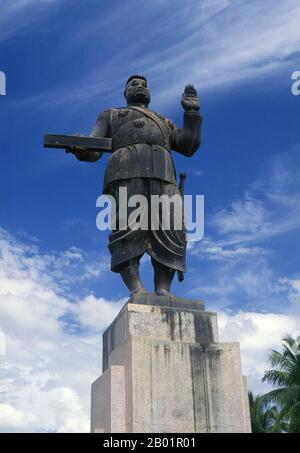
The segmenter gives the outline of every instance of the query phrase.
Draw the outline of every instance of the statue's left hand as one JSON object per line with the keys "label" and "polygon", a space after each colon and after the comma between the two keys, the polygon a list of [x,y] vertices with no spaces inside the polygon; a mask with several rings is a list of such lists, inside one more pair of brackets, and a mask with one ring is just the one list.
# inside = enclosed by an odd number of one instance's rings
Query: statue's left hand
{"label": "statue's left hand", "polygon": [[199,99],[197,94],[197,90],[195,89],[193,85],[186,85],[182,97],[181,104],[185,111],[199,111],[200,108]]}

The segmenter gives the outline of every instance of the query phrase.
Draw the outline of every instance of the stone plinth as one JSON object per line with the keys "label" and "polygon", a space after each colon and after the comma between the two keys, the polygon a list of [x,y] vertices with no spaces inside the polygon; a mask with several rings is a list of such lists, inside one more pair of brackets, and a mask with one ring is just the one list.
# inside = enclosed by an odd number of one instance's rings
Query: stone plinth
{"label": "stone plinth", "polygon": [[250,432],[249,410],[246,385],[241,370],[239,343],[218,343],[217,313],[205,312],[202,301],[190,301],[186,299],[160,297],[148,295],[135,300],[129,300],[103,335],[103,373],[92,385],[91,432],[113,432],[180,433],[209,432]]}

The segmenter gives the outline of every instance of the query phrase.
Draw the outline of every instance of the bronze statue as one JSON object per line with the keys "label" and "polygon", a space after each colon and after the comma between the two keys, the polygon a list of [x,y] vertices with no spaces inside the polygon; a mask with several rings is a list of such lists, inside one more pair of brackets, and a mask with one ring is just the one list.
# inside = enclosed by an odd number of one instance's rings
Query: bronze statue
{"label": "bronze statue", "polygon": [[[153,194],[170,196],[181,193],[176,183],[176,175],[171,153],[172,149],[190,158],[200,146],[200,131],[202,119],[199,113],[199,102],[196,89],[191,85],[186,85],[181,102],[184,112],[183,128],[177,128],[172,121],[148,108],[151,99],[146,78],[140,75],[133,75],[127,80],[124,93],[127,103],[126,107],[108,109],[100,114],[89,139],[112,139],[109,143],[96,142],[85,146],[83,137],[81,145],[76,144],[81,138],[75,138],[75,143],[68,147],[63,140],[60,144],[58,137],[54,143],[47,145],[51,147],[63,147],[74,153],[80,161],[96,162],[103,154],[99,147],[108,148],[111,142],[111,152],[104,178],[103,193],[111,195],[118,201],[119,187],[126,187],[128,195],[141,194],[148,198]],[[146,291],[141,282],[139,272],[139,261],[146,251],[150,255],[154,271],[155,294],[169,296],[171,284],[176,270],[181,281],[186,268],[186,244],[184,228],[176,231],[171,225],[170,230],[141,230],[119,229],[113,230],[109,237],[109,248],[111,255],[111,270],[120,273],[125,284],[133,296]]]}

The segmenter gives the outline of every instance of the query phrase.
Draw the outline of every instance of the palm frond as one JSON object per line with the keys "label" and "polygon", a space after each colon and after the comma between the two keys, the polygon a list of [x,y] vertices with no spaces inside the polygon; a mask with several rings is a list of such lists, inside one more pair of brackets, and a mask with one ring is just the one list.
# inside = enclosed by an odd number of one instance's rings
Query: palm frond
{"label": "palm frond", "polygon": [[[265,372],[262,381],[270,383],[276,388],[261,396],[259,402],[263,411],[261,418],[267,431],[264,432],[300,432],[300,338],[295,340],[292,336],[287,336],[283,339],[282,352],[272,350],[269,356],[269,360],[273,368]],[[276,405],[270,406],[271,403]]]}
{"label": "palm frond", "polygon": [[277,403],[280,401],[281,397],[282,394],[285,389],[286,388],[281,388],[273,390],[272,390],[261,396],[261,398],[265,404],[273,402]]}
{"label": "palm frond", "polygon": [[269,360],[273,368],[274,367],[280,367],[280,369],[290,372],[293,369],[294,363],[290,356],[289,357],[286,353],[285,355],[286,349],[283,353],[273,350],[272,350],[269,356]]}
{"label": "palm frond", "polygon": [[270,383],[275,386],[280,387],[284,387],[288,385],[289,381],[289,373],[285,371],[275,370],[277,369],[273,369],[265,372],[263,378],[262,377],[262,382],[266,382]]}

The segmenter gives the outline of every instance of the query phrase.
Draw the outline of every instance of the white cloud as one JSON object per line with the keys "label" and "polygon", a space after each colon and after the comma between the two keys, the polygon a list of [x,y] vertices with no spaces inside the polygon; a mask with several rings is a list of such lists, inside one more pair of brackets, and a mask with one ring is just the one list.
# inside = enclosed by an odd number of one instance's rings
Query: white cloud
{"label": "white cloud", "polygon": [[267,254],[267,250],[260,247],[254,247],[256,246],[248,247],[243,245],[230,247],[231,246],[224,246],[217,243],[219,242],[210,241],[208,238],[202,241],[201,248],[195,246],[191,248],[192,250],[191,254],[194,256],[198,256],[200,255],[210,260],[216,261],[223,260],[240,260],[240,259],[263,256]]}
{"label": "white cloud", "polygon": [[[0,329],[5,334],[6,344],[6,354],[1,356],[0,403],[0,432],[80,432],[89,430],[89,416],[90,384],[100,374],[101,364],[100,332],[110,323],[121,307],[124,301],[110,301],[90,295],[75,304],[68,299],[53,273],[55,256],[78,260],[83,264],[85,259],[83,252],[73,248],[69,252],[51,255],[42,255],[35,246],[25,245],[1,230],[0,251],[1,262],[0,269]],[[266,358],[268,348],[279,348],[281,337],[298,329],[300,317],[289,314],[242,312],[235,314],[223,311],[218,314],[222,341],[240,341],[244,373],[249,376],[249,384],[256,392],[265,390],[260,383],[263,371],[268,368]],[[286,291],[288,287],[299,298],[299,281],[286,279],[280,283]],[[225,292],[230,299],[236,284],[228,285],[228,280],[223,282],[219,281],[218,292]],[[252,287],[253,275],[240,275],[240,286]],[[250,297],[262,290],[262,285],[254,285]],[[211,292],[216,288],[209,286]],[[267,274],[266,281],[271,279]]]}
{"label": "white cloud", "polygon": [[298,279],[299,280],[295,279],[297,280],[290,280],[290,282],[293,288],[300,293],[300,280]]}
{"label": "white cloud", "polygon": [[73,248],[65,252],[43,255],[38,250],[36,246],[25,245],[0,229],[0,330],[5,339],[4,355],[1,355],[0,380],[0,389],[2,414],[0,430],[5,432],[9,431],[32,432],[55,431],[63,432],[72,431],[89,431],[89,406],[91,382],[99,375],[101,368],[101,354],[100,331],[111,322],[122,302],[115,302],[90,296],[75,304],[68,297],[69,292],[60,285],[60,274],[75,261],[85,269],[86,255],[80,250]]}
{"label": "white cloud", "polygon": [[194,175],[198,177],[203,176],[203,170],[199,169],[197,170],[193,170],[192,172]]}
{"label": "white cloud", "polygon": [[248,233],[252,235],[256,233],[266,221],[266,211],[261,200],[253,199],[247,193],[243,201],[240,200],[232,202],[230,210],[222,209],[216,213],[212,220],[212,224],[216,227],[221,235],[232,233]]}
{"label": "white cloud", "polygon": [[36,417],[31,413],[26,413],[21,410],[16,409],[9,404],[0,404],[0,425],[9,426],[13,426],[26,427],[26,426],[36,422]]}
{"label": "white cloud", "polygon": [[112,319],[117,315],[121,308],[126,302],[126,299],[123,299],[117,303],[112,302],[114,301],[109,301],[103,298],[97,298],[92,295],[90,295],[78,303],[76,309],[80,323],[87,327],[91,328],[97,331],[105,329],[109,324]]}
{"label": "white cloud", "polygon": [[222,341],[239,341],[242,355],[242,365],[244,374],[248,377],[248,386],[258,392],[267,392],[268,386],[261,383],[261,379],[265,371],[271,368],[268,359],[271,349],[280,350],[281,348],[282,339],[288,335],[292,335],[299,331],[300,321],[300,316],[291,316],[282,314],[247,312],[241,312],[232,315],[221,311],[218,315],[218,320],[220,331],[220,336]]}

